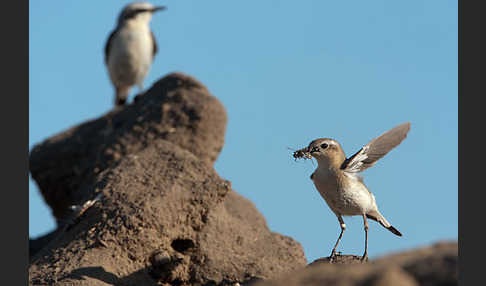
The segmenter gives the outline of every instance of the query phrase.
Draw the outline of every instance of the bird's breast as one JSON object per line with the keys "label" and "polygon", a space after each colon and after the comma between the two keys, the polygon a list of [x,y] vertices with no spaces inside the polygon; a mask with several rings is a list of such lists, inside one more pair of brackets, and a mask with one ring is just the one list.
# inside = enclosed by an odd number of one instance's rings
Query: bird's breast
{"label": "bird's breast", "polygon": [[148,72],[153,58],[153,42],[149,27],[128,26],[120,29],[113,38],[108,58],[108,68],[112,81],[116,83],[116,85],[131,85],[142,81]]}
{"label": "bird's breast", "polygon": [[326,170],[322,170],[318,169],[312,174],[311,178],[315,186],[318,191],[328,204],[332,204],[336,201],[339,194],[339,189],[338,182],[335,176],[331,173]]}
{"label": "bird's breast", "polygon": [[147,61],[151,60],[153,52],[153,46],[151,34],[149,29],[141,27],[140,28],[129,27],[125,28],[121,28],[114,40],[112,48],[114,57],[120,57],[129,58],[135,60],[143,60]]}
{"label": "bird's breast", "polygon": [[129,61],[134,64],[147,64],[152,61],[153,51],[153,42],[149,27],[139,26],[129,26],[121,28],[113,39],[111,47],[110,55],[108,60],[114,62],[122,60]]}
{"label": "bird's breast", "polygon": [[351,179],[332,172],[324,172],[317,170],[313,175],[313,181],[316,188],[333,211],[342,215],[358,215],[370,207],[371,201],[370,194],[364,185],[358,179]]}

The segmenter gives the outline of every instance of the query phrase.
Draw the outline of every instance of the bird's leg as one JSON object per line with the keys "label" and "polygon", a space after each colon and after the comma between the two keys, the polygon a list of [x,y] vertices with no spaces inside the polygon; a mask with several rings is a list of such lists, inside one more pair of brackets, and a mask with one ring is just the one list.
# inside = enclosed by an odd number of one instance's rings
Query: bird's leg
{"label": "bird's leg", "polygon": [[137,83],[138,91],[138,93],[136,94],[134,98],[134,102],[138,101],[144,94],[143,87],[143,83]]}
{"label": "bird's leg", "polygon": [[340,222],[341,231],[337,241],[333,249],[332,250],[330,257],[331,261],[335,258],[336,254],[336,249],[342,237],[344,230],[345,232],[346,226],[341,216],[338,216],[339,224]]}
{"label": "bird's leg", "polygon": [[366,216],[367,215],[363,214],[364,227],[365,233],[365,250],[363,255],[361,259],[361,261],[367,261],[368,259],[367,251],[368,243],[368,229],[369,229]]}
{"label": "bird's leg", "polygon": [[127,100],[129,91],[129,87],[116,87],[115,102],[115,106],[124,106]]}

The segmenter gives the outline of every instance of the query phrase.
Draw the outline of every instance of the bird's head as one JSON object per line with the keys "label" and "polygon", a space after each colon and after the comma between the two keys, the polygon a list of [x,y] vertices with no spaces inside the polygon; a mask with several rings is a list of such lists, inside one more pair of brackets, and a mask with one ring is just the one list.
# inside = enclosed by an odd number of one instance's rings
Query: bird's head
{"label": "bird's head", "polygon": [[316,159],[320,165],[322,164],[332,166],[340,166],[346,158],[344,153],[340,145],[336,140],[328,138],[320,138],[314,140],[305,148],[299,150],[294,153],[294,157],[299,158],[303,157],[307,158],[312,157]]}
{"label": "bird's head", "polygon": [[159,11],[167,9],[165,6],[155,6],[150,3],[146,2],[136,2],[126,5],[122,10],[118,18],[118,23],[119,25],[128,21],[141,21],[146,23],[150,22],[153,13]]}

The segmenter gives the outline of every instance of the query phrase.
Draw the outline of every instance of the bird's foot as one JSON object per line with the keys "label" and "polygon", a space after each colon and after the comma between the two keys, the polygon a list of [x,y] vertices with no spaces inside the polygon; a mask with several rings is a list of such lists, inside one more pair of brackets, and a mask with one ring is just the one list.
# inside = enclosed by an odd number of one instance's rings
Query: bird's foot
{"label": "bird's foot", "polygon": [[125,105],[127,100],[125,99],[127,98],[116,98],[115,103],[115,107],[123,106]]}
{"label": "bird's foot", "polygon": [[336,257],[341,255],[341,252],[336,252],[334,249],[329,257],[330,264],[331,263],[332,263],[338,258]]}
{"label": "bird's foot", "polygon": [[360,261],[364,263],[364,262],[368,262],[368,257],[367,253],[363,253],[365,254],[361,257]]}

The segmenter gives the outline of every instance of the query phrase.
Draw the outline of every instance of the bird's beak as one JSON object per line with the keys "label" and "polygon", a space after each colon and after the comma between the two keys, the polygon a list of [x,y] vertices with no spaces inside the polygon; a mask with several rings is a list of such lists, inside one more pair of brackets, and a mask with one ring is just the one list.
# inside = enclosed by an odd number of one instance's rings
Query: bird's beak
{"label": "bird's beak", "polygon": [[165,6],[157,6],[152,9],[152,13],[159,11],[165,10],[168,8]]}
{"label": "bird's beak", "polygon": [[312,153],[318,152],[319,151],[317,147],[313,147],[313,148],[308,147],[308,154],[309,152],[312,156]]}

